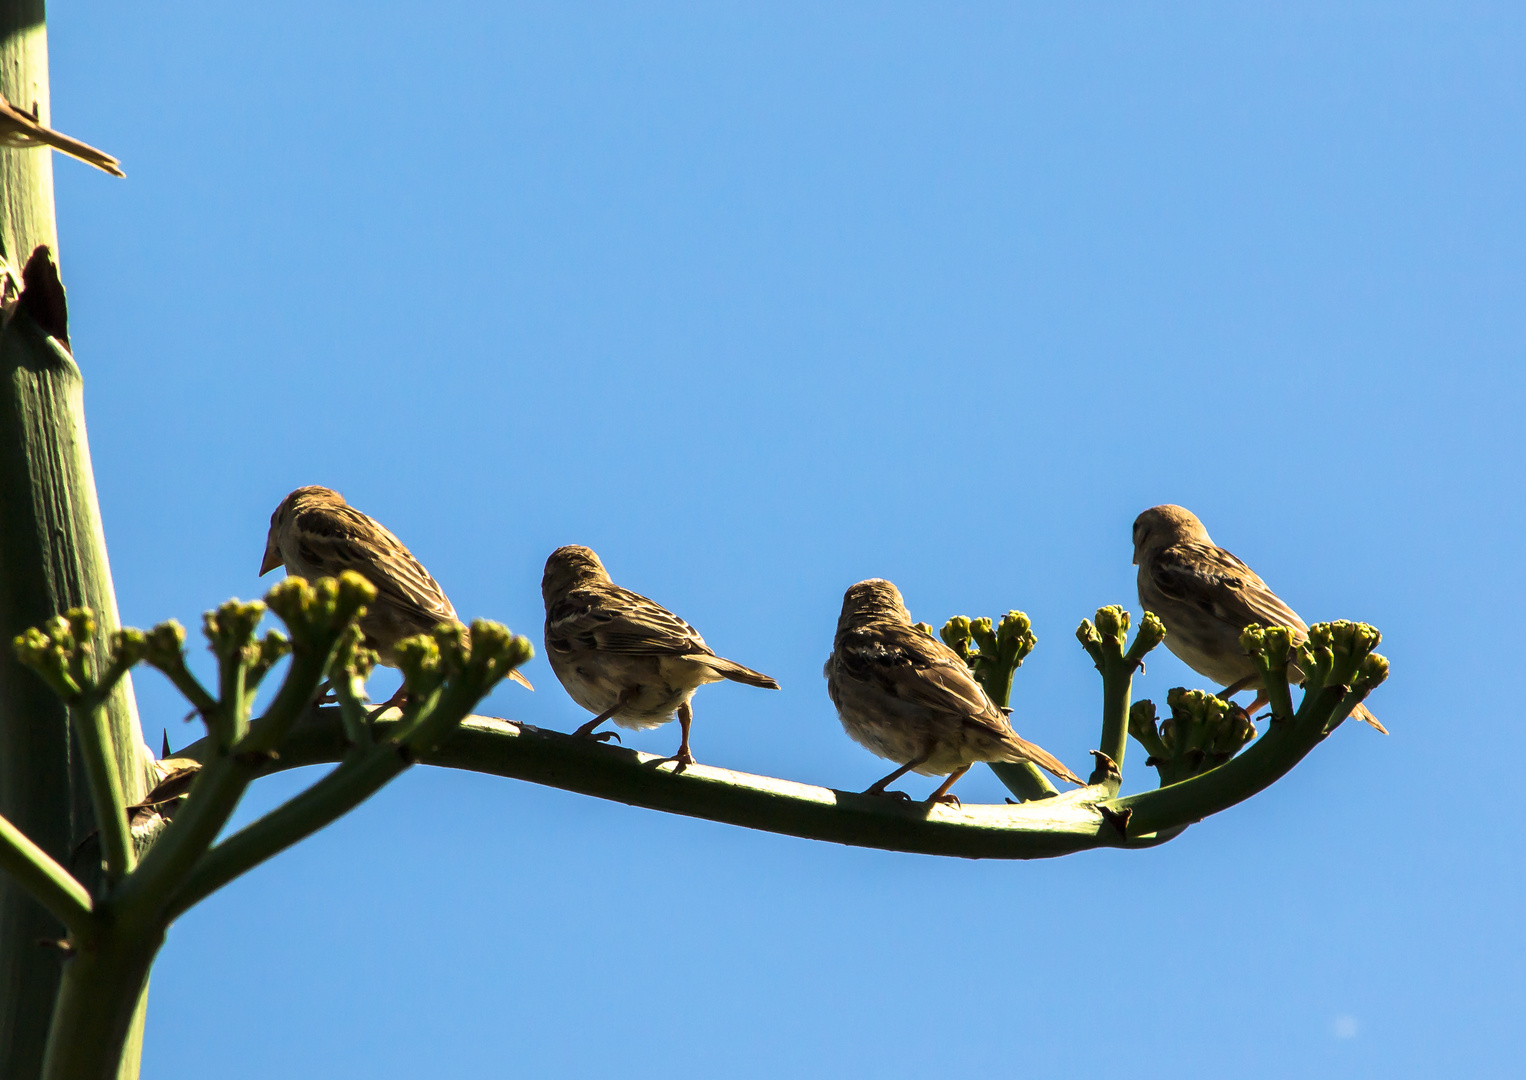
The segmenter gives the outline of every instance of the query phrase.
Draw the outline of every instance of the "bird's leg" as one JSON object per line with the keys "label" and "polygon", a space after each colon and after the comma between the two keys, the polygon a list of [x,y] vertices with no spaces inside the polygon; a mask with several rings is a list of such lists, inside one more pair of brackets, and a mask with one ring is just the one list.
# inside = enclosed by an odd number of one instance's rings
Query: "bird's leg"
{"label": "bird's leg", "polygon": [[677,717],[681,726],[681,743],[677,753],[668,759],[677,763],[679,771],[688,766],[696,763],[690,748],[690,729],[692,722],[692,708],[690,702],[686,701],[677,708]]}
{"label": "bird's leg", "polygon": [[963,806],[958,797],[949,793],[949,789],[964,775],[969,771],[971,766],[967,765],[953,771],[933,794],[929,797],[928,802],[932,804],[941,803],[949,803],[956,806]]}
{"label": "bird's leg", "polygon": [[375,711],[379,712],[388,708],[395,707],[403,708],[406,704],[408,697],[408,692],[405,684],[399,686],[389,699],[377,706]]}
{"label": "bird's leg", "polygon": [[1247,688],[1258,679],[1260,675],[1254,674],[1248,675],[1224,688],[1216,696],[1226,701],[1235,694]]}
{"label": "bird's leg", "polygon": [[926,762],[929,755],[925,753],[901,766],[866,789],[863,794],[867,795],[886,796],[909,800],[909,796],[902,792],[895,792],[887,791],[887,785],[894,782],[907,773]]}
{"label": "bird's leg", "polygon": [[1253,702],[1244,710],[1247,716],[1252,716],[1269,702],[1269,695],[1264,692],[1258,692]]}
{"label": "bird's leg", "polygon": [[621,692],[613,706],[597,715],[592,720],[577,728],[573,734],[576,737],[591,738],[597,741],[605,741],[611,739],[621,741],[619,735],[615,732],[594,733],[598,726],[618,713],[634,698],[636,691],[631,687],[625,687]]}

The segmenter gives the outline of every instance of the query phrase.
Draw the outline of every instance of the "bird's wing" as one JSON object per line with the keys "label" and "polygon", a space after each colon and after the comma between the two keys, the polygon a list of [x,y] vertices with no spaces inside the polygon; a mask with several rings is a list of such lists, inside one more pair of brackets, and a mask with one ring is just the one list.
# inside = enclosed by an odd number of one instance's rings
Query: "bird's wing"
{"label": "bird's wing", "polygon": [[1246,564],[1224,549],[1203,544],[1179,544],[1162,550],[1152,561],[1150,569],[1153,581],[1162,594],[1240,629],[1254,622],[1267,626],[1278,625],[1292,627],[1301,641],[1308,628],[1297,614],[1274,593]]}
{"label": "bird's wing", "polygon": [[606,585],[600,588],[577,588],[551,606],[547,613],[546,634],[548,643],[575,642],[602,652],[639,655],[711,657],[715,655],[695,629],[681,618],[647,598],[618,586]]}
{"label": "bird's wing", "polygon": [[870,628],[845,632],[837,644],[840,669],[851,678],[873,684],[887,694],[988,729],[999,736],[1011,733],[1005,717],[990,701],[962,659],[943,643],[910,626],[878,625]]}
{"label": "bird's wing", "polygon": [[349,506],[327,506],[301,511],[292,522],[299,555],[310,565],[332,576],[352,569],[378,589],[378,604],[387,604],[428,624],[457,619],[454,607],[428,571],[392,533],[369,516]]}

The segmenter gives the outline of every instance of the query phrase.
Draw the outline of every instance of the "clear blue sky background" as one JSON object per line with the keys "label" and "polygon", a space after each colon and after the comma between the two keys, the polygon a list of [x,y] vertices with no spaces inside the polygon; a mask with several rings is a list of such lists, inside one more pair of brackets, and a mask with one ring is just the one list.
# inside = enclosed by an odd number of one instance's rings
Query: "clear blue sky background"
{"label": "clear blue sky background", "polygon": [[[619,580],[686,615],[718,650],[779,677],[780,694],[724,684],[698,694],[695,749],[704,762],[854,789],[887,769],[841,734],[820,675],[844,587],[870,575],[896,580],[918,619],[1026,609],[1040,641],[1013,694],[1017,728],[1080,769],[1097,737],[1100,685],[1071,631],[1101,603],[1136,604],[1129,526],[1140,509],[1166,500],[1190,506],[1309,620],[1352,616],[1381,626],[1394,675],[1371,703],[1394,735],[1345,727],[1279,785],[1153,852],[1103,852],[1032,864],[954,861],[838,848],[637,810],[505,780],[419,768],[309,843],[237,883],[176,924],[154,977],[145,1076],[292,1077],[1020,1076],[1102,1069],[1128,1076],[1506,1076],[1523,1058],[1522,793],[1514,700],[1520,692],[1526,10],[1510,4],[972,5],[294,4],[55,4],[50,45],[56,125],[121,155],[126,182],[57,161],[61,247],[107,533],[124,619],[142,625],[253,594],[269,511],[296,484],[331,484],[410,543],[468,617],[494,616],[539,640],[541,564],[559,543],[593,545]],[[483,710],[562,730],[585,719],[540,658]],[[179,701],[152,672],[137,679],[148,739],[191,740]],[[1163,654],[1136,685],[1144,696],[1201,680]],[[314,778],[292,774],[252,792],[245,817]],[[965,800],[1000,801],[1003,789],[982,769],[959,786]],[[626,741],[665,754],[679,736],[671,726]],[[1135,748],[1129,786],[1151,781]]]}

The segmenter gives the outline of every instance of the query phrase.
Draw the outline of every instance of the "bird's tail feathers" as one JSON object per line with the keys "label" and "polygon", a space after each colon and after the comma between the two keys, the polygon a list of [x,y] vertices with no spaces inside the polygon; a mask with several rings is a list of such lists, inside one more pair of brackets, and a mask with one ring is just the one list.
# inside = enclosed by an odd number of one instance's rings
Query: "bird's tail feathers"
{"label": "bird's tail feathers", "polygon": [[1081,786],[1085,786],[1085,781],[1072,772],[1059,760],[1037,745],[1013,734],[1011,748],[1014,754],[1009,760],[1030,762],[1058,777]]}
{"label": "bird's tail feathers", "polygon": [[533,691],[534,687],[527,678],[516,669],[510,672],[509,676],[510,680],[519,683],[527,689]]}
{"label": "bird's tail feathers", "polygon": [[1353,717],[1366,723],[1382,734],[1389,734],[1388,730],[1363,704],[1358,704],[1351,714]]}
{"label": "bird's tail feathers", "polygon": [[780,688],[779,684],[771,677],[748,668],[733,661],[718,656],[705,658],[705,664],[725,679],[756,687],[776,690]]}

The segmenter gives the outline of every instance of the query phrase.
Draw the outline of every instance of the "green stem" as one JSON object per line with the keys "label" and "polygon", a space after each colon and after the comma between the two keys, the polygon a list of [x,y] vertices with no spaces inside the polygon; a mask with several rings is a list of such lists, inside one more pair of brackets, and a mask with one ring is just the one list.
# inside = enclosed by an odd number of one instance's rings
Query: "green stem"
{"label": "green stem", "polygon": [[[281,687],[265,714],[251,725],[237,747],[240,753],[259,754],[275,751],[285,739],[292,726],[312,702],[328,662],[329,653],[318,655],[308,647],[295,650]],[[334,648],[331,641],[329,652]]]}
{"label": "green stem", "polygon": [[125,810],[127,804],[118,764],[115,760],[111,733],[104,702],[89,699],[69,709],[86,773],[106,864],[108,882],[115,882],[132,871],[135,859],[130,830]]}
{"label": "green stem", "polygon": [[92,901],[90,895],[73,876],[4,817],[0,815],[0,868],[6,871],[59,920],[77,938],[85,937],[92,925]]}
{"label": "green stem", "polygon": [[219,723],[224,734],[224,745],[230,748],[236,745],[248,730],[248,704],[245,686],[247,667],[242,658],[242,650],[237,650],[233,656],[219,656]]}
{"label": "green stem", "polygon": [[217,722],[218,702],[186,667],[182,656],[176,664],[157,668],[200,714],[210,730],[215,730]]}
{"label": "green stem", "polygon": [[77,950],[65,968],[48,1038],[42,1073],[43,1080],[117,1080],[125,1046],[139,1020],[150,968],[163,942],[163,931],[135,925],[114,925]]}
{"label": "green stem", "polygon": [[1023,802],[1050,797],[1058,794],[1058,790],[1041,769],[1029,762],[1008,763],[1004,762],[989,762],[988,766],[1003,784]]}
{"label": "green stem", "polygon": [[383,743],[353,754],[316,784],[213,847],[176,892],[167,916],[172,920],[227,883],[343,816],[410,766],[412,759],[397,743]]}
{"label": "green stem", "polygon": [[1121,772],[1127,744],[1132,675],[1137,665],[1105,641],[1102,648],[1103,660],[1101,667],[1103,682],[1103,720],[1099,750],[1111,760],[1115,769],[1111,770],[1100,759],[1089,781],[1110,785],[1115,794],[1121,781]]}
{"label": "green stem", "polygon": [[1128,834],[1132,838],[1195,822],[1240,802],[1265,789],[1290,770],[1324,738],[1324,725],[1341,701],[1341,688],[1330,688],[1306,695],[1296,723],[1274,722],[1270,729],[1241,754],[1220,766],[1191,778],[1148,792],[1114,800],[1108,804],[1115,812],[1129,812]]}
{"label": "green stem", "polygon": [[[1106,846],[1126,846],[1095,806],[1110,794],[1103,788],[1082,788],[1018,805],[925,806],[699,765],[677,772],[667,759],[492,718],[469,717],[435,744],[418,748],[417,762],[525,780],[638,806],[808,838],[882,849],[968,857],[1039,858]],[[263,773],[343,759],[349,746],[336,708],[313,709],[280,748],[280,758],[261,767]],[[372,723],[379,739],[395,737],[400,722],[394,710]],[[211,748],[206,740],[181,750],[180,756],[200,759]],[[1133,846],[1151,846],[1154,840],[1143,838]]]}
{"label": "green stem", "polygon": [[[1001,782],[1022,802],[1050,797],[1058,794],[1058,790],[1043,771],[1029,762],[988,762],[988,766]],[[993,703],[1003,709],[1009,708],[1011,691],[1015,677],[1016,665],[1007,667],[1005,677],[989,674],[989,665],[981,665],[973,673]]]}
{"label": "green stem", "polygon": [[119,882],[115,894],[115,906],[134,920],[149,923],[162,916],[174,891],[180,887],[230,818],[249,783],[257,773],[252,759],[239,760],[215,750],[216,756],[206,763],[191,785],[185,805],[166,826],[153,846],[145,853],[135,872]]}

